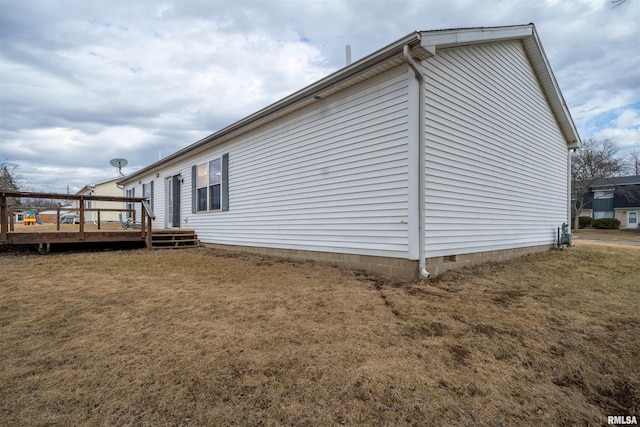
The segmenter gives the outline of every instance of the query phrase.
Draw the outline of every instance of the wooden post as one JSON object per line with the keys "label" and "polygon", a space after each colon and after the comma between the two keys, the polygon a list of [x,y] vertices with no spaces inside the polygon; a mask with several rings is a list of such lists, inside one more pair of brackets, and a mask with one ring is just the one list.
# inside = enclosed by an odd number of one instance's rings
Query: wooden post
{"label": "wooden post", "polygon": [[99,231],[101,228],[101,219],[100,212],[101,212],[98,208],[97,215],[97,227]]}
{"label": "wooden post", "polygon": [[141,233],[143,238],[145,236],[146,226],[146,212],[145,207],[143,203],[141,203]]}
{"label": "wooden post", "polygon": [[147,227],[146,242],[147,250],[152,250],[152,220],[151,216],[147,216],[146,220],[148,221]]}
{"label": "wooden post", "polygon": [[14,215],[14,207],[12,206],[8,206],[9,227],[9,231],[13,232],[15,231],[14,224],[15,220]]}
{"label": "wooden post", "polygon": [[8,223],[7,197],[5,193],[2,193],[0,199],[0,240],[4,241],[7,239]]}
{"label": "wooden post", "polygon": [[80,195],[80,201],[79,199],[80,207],[79,205],[80,213],[80,222],[79,226],[80,240],[84,240],[85,237],[84,232],[85,234],[84,225],[85,227],[84,220],[85,216],[84,197]]}
{"label": "wooden post", "polygon": [[57,210],[56,224],[56,228],[58,232],[60,229],[60,220],[61,222],[60,215],[60,207],[58,204],[56,211]]}

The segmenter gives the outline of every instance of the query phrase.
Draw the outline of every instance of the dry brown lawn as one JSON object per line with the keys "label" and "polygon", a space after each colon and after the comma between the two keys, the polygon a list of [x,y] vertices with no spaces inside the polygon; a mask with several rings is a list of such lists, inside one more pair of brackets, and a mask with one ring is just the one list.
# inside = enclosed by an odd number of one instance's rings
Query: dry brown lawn
{"label": "dry brown lawn", "polygon": [[584,244],[563,252],[553,251],[449,274],[429,284],[393,283],[327,266],[251,256],[234,256],[202,248],[177,251],[123,251],[38,255],[19,253],[0,253],[0,424],[5,425],[432,425],[603,425],[607,415],[638,415],[640,397],[640,249]]}
{"label": "dry brown lawn", "polygon": [[572,231],[573,237],[578,240],[582,239],[605,240],[623,241],[640,242],[640,229],[630,230],[625,229],[615,230],[593,229],[581,229],[577,231]]}

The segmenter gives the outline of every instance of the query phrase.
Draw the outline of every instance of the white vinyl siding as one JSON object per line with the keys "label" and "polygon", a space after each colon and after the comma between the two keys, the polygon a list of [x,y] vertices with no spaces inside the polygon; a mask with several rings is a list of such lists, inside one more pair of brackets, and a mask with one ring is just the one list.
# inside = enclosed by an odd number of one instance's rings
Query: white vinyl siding
{"label": "white vinyl siding", "polygon": [[[101,223],[112,222],[119,222],[119,211],[123,206],[121,202],[96,201],[92,201],[89,203],[85,201],[85,208],[100,209],[100,219]],[[103,182],[94,184],[85,192],[79,194],[98,196],[110,196],[121,197],[124,195],[123,190],[116,185],[115,180],[110,180]],[[94,222],[98,220],[98,211],[85,211],[85,220]],[[105,209],[111,209],[114,211],[108,211]],[[77,206],[77,202],[72,205]]]}
{"label": "white vinyl siding", "polygon": [[426,110],[426,243],[427,257],[443,256],[548,244],[553,243],[556,228],[567,220],[567,146],[519,41],[438,51],[437,55],[425,61],[427,101]]}
{"label": "white vinyl siding", "polygon": [[[164,187],[164,179],[153,174],[145,177],[140,181],[144,184],[137,184],[125,186],[124,193],[126,196],[128,191],[133,190],[135,194],[134,197],[150,197],[151,207],[156,218],[152,223],[152,228],[164,228],[164,204],[165,200]],[[138,224],[141,220],[141,208],[140,203],[133,204],[136,211],[135,217]],[[144,193],[145,188],[147,188],[147,194]],[[151,189],[151,185],[153,185],[153,190]],[[124,207],[126,208],[126,203]]]}
{"label": "white vinyl siding", "polygon": [[[400,66],[368,81],[331,96],[301,110],[274,121],[183,163],[183,169],[220,157],[222,153],[229,153],[229,212],[191,213],[190,179],[185,179],[182,185],[182,215],[197,232],[201,242],[399,257],[406,258],[408,253],[407,114],[407,74],[405,66]],[[183,179],[190,176],[182,172]]]}

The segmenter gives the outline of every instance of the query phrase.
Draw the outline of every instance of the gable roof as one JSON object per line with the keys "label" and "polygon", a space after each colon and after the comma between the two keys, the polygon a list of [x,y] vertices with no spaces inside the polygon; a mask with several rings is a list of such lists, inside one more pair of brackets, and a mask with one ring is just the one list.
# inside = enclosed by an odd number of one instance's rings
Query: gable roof
{"label": "gable roof", "polygon": [[[640,206],[640,175],[630,176],[607,178],[598,179],[586,190],[585,199],[585,209],[592,209],[592,203],[594,199],[596,191],[613,191],[614,197],[613,203],[614,209]],[[580,184],[573,182],[572,189]]]}
{"label": "gable roof", "polygon": [[640,174],[635,176],[616,177],[610,178],[605,178],[596,180],[591,186],[591,188],[602,187],[612,187],[620,185],[640,185]]}
{"label": "gable roof", "polygon": [[442,30],[416,31],[300,90],[224,128],[122,179],[118,183],[125,183],[136,179],[140,176],[175,162],[185,155],[193,155],[213,146],[220,144],[236,136],[249,131],[263,124],[301,108],[404,63],[403,50],[405,45],[409,45],[413,57],[421,61],[435,55],[438,50],[464,46],[513,40],[521,40],[540,85],[569,148],[580,148],[580,139],[556,80],[550,67],[536,31],[534,24],[521,25],[494,27],[463,28]]}
{"label": "gable roof", "polygon": [[121,177],[114,177],[116,178],[112,178],[98,182],[92,183],[86,185],[76,193],[77,195],[82,194],[86,192],[99,185],[107,184],[113,182],[117,185],[117,181],[123,178]]}

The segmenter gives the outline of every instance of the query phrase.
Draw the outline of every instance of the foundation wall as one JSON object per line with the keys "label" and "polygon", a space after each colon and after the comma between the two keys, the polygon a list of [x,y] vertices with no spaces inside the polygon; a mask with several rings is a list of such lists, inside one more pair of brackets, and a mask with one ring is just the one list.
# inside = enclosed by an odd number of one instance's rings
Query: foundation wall
{"label": "foundation wall", "polygon": [[447,271],[452,270],[475,266],[487,262],[501,262],[529,254],[534,253],[547,251],[554,247],[551,245],[542,245],[537,246],[482,252],[467,254],[439,257],[427,258],[426,263],[426,269],[430,272],[432,277],[436,277]]}
{"label": "foundation wall", "polygon": [[[396,258],[351,254],[258,247],[253,247],[234,245],[227,245],[204,243],[203,245],[207,247],[237,252],[249,253],[286,258],[303,261],[314,261],[356,270],[362,270],[368,273],[383,276],[397,280],[408,281],[414,281],[418,279],[418,261]],[[545,251],[551,249],[551,244],[531,247],[440,257],[426,258],[426,268],[431,274],[432,279],[448,271],[477,265],[487,262],[497,262],[504,261],[527,254]]]}

